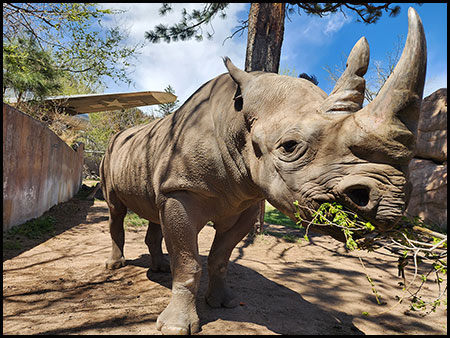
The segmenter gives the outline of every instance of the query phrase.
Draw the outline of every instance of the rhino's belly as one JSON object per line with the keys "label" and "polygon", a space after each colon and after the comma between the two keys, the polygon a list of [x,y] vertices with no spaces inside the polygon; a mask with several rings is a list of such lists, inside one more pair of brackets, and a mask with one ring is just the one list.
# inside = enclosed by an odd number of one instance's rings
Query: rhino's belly
{"label": "rhino's belly", "polygon": [[149,220],[155,223],[159,223],[159,215],[155,200],[155,194],[153,188],[150,183],[152,179],[151,174],[148,169],[146,170],[140,170],[139,174],[138,174],[128,166],[116,169],[112,174],[112,189],[115,194],[128,209],[133,211],[141,217]]}
{"label": "rhino's belly", "polygon": [[127,208],[133,211],[141,217],[159,224],[158,210],[155,201],[155,191],[152,185],[153,177],[153,166],[151,162],[155,160],[154,154],[151,150],[151,143],[146,136],[146,130],[142,127],[135,127],[124,131],[115,139],[109,159],[109,185],[114,193]]}

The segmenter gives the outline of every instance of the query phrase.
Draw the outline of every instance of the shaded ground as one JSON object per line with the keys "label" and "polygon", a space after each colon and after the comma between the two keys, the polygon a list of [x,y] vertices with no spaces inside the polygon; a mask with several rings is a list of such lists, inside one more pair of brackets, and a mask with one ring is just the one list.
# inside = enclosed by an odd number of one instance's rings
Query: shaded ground
{"label": "shaded ground", "polygon": [[[397,259],[386,252],[362,253],[366,269],[386,305],[377,304],[356,253],[347,253],[342,244],[327,236],[310,236],[311,241],[289,242],[280,236],[290,231],[290,237],[304,235],[272,224],[268,229],[272,235],[258,235],[252,240],[243,240],[233,251],[229,268],[229,282],[242,304],[235,309],[210,309],[204,299],[207,283],[206,261],[215,231],[208,225],[199,233],[199,246],[204,268],[198,300],[198,309],[202,327],[200,334],[447,334],[446,306],[440,306],[435,313],[421,318],[421,312],[408,312],[409,304],[406,300],[387,313],[375,316],[395,304],[395,295],[402,295],[397,283],[403,280],[397,277]],[[159,334],[155,324],[157,316],[169,302],[171,279],[170,274],[148,272],[148,250],[144,243],[146,227],[127,227],[125,251],[127,265],[122,269],[110,271],[103,267],[110,250],[106,202],[74,199],[53,209],[49,212],[56,220],[55,235],[39,240],[30,240],[18,249],[4,250],[3,273],[3,334]],[[431,277],[424,288],[424,295],[437,295],[437,288]]]}

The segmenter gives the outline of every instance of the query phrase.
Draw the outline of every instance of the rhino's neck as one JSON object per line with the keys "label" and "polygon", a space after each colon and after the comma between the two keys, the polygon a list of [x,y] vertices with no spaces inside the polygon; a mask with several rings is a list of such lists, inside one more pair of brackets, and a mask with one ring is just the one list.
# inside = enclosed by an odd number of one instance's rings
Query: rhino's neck
{"label": "rhino's neck", "polygon": [[218,172],[214,174],[217,178],[216,183],[220,191],[225,191],[227,196],[222,196],[238,204],[264,198],[260,190],[253,182],[249,170],[247,148],[250,139],[243,114],[235,110],[233,98],[236,90],[236,85],[228,74],[222,74],[204,85],[185,102],[186,107],[181,107],[186,113],[198,115],[195,120],[201,123],[201,127],[191,128],[192,138],[204,138],[197,141],[204,147],[204,141],[212,142],[207,146],[212,152],[204,155],[211,159],[211,165]]}
{"label": "rhino's neck", "polygon": [[236,84],[227,73],[216,78],[217,83],[214,87],[215,92],[212,96],[211,105],[211,115],[214,129],[216,133],[216,140],[221,152],[222,158],[231,178],[233,183],[240,192],[243,198],[260,199],[264,198],[260,189],[256,185],[251,178],[249,161],[251,140],[244,116],[241,112],[235,110],[233,97],[236,91]]}

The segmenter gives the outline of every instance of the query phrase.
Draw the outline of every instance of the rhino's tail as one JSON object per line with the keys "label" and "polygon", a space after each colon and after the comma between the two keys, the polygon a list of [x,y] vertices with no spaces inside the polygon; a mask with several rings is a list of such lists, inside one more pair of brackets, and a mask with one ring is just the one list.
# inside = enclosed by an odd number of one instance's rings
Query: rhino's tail
{"label": "rhino's tail", "polygon": [[104,185],[104,176],[105,178],[104,171],[104,161],[106,154],[102,157],[99,167],[99,171],[100,181],[101,188],[103,189]]}

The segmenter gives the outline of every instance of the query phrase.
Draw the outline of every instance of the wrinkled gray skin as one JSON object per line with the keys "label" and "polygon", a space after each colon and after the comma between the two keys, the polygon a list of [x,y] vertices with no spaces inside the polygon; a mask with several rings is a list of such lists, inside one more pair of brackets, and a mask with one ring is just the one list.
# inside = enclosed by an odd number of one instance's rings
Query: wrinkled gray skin
{"label": "wrinkled gray skin", "polygon": [[[363,108],[364,76],[369,62],[369,49],[365,38],[361,38],[350,53],[346,69],[330,96],[307,80],[261,72],[247,73],[235,67],[228,58],[223,59],[228,71],[205,84],[172,115],[148,124],[127,129],[112,138],[100,169],[104,194],[110,210],[110,229],[112,240],[112,253],[106,264],[108,268],[117,268],[125,264],[123,252],[124,239],[123,220],[128,208],[150,222],[145,240],[151,255],[150,268],[155,271],[171,271],[173,277],[171,302],[157,319],[157,328],[164,333],[186,334],[198,331],[200,326],[195,303],[201,272],[201,265],[197,243],[197,234],[209,220],[213,221],[216,234],[208,259],[209,288],[205,299],[211,307],[234,307],[239,303],[232,295],[225,282],[228,261],[232,250],[254,225],[260,202],[264,198],[294,220],[294,201],[299,200],[303,219],[311,219],[311,210],[326,201],[338,201],[369,219],[380,229],[387,229],[396,223],[404,210],[408,201],[407,166],[412,156],[415,130],[421,102],[426,68],[426,48],[422,24],[416,12],[409,8],[409,33],[403,54],[395,70],[375,100]],[[163,257],[160,244],[164,236],[170,258],[170,267]],[[323,226],[316,230],[340,237]]]}

